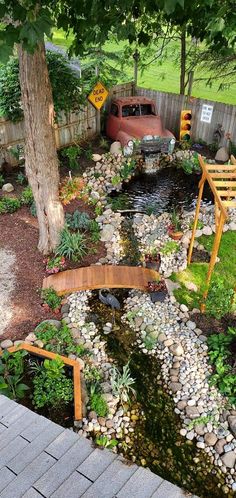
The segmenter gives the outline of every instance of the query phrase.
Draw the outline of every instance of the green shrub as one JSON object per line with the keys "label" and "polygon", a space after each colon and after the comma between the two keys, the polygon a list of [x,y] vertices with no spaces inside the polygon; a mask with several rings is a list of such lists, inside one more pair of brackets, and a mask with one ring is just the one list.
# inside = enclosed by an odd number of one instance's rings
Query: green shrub
{"label": "green shrub", "polygon": [[86,365],[83,372],[85,381],[89,384],[100,381],[102,377],[101,373],[95,366],[91,365]]}
{"label": "green shrub", "polygon": [[25,367],[24,358],[29,354],[25,351],[18,351],[14,353],[9,353],[6,349],[0,357],[0,394],[3,394],[11,399],[21,399],[25,396],[25,391],[29,389],[27,385],[21,382],[24,376]]}
{"label": "green shrub", "polygon": [[45,303],[53,310],[55,310],[59,308],[61,304],[62,299],[61,297],[57,295],[56,291],[51,287],[42,290],[41,295],[41,296],[44,302]]}
{"label": "green shrub", "polygon": [[[79,110],[81,104],[85,103],[85,97],[81,89],[81,82],[77,74],[71,69],[65,56],[51,51],[47,51],[46,56],[48,67],[49,75],[52,87],[54,107],[56,114],[62,111],[67,112]],[[19,62],[17,57],[11,57],[8,62],[0,67],[0,115],[6,117],[12,121],[20,121],[23,117],[23,113],[21,105],[21,93],[19,79]]]}
{"label": "green shrub", "polygon": [[62,156],[68,159],[70,169],[76,169],[79,167],[78,158],[81,155],[82,151],[81,147],[78,145],[74,145],[76,146],[70,146],[62,150],[61,153]]}
{"label": "green shrub", "polygon": [[62,321],[62,325],[59,329],[53,325],[49,323],[44,323],[40,324],[36,327],[35,332],[36,337],[44,342],[45,348],[46,350],[63,355],[75,354],[79,356],[82,356],[88,352],[83,345],[79,345],[75,344],[72,336],[71,331],[67,324]]}
{"label": "green shrub", "polygon": [[22,205],[24,205],[31,206],[34,200],[34,199],[31,187],[29,186],[28,186],[24,188],[21,194],[20,201]]}
{"label": "green shrub", "polygon": [[233,356],[233,352],[229,348],[234,344],[236,344],[236,329],[229,327],[226,334],[220,333],[215,334],[211,335],[208,339],[208,351],[211,363],[214,365],[215,371],[210,380],[212,384],[216,385],[222,394],[227,396],[230,402],[234,404],[236,403],[236,377],[235,368],[229,364],[230,356]]}
{"label": "green shrub", "polygon": [[89,229],[91,233],[91,237],[90,238],[93,243],[95,243],[99,241],[101,236],[100,233],[100,228],[98,222],[95,220],[91,220],[89,224]]}
{"label": "green shrub", "polygon": [[21,205],[20,200],[14,197],[2,197],[0,200],[0,214],[8,213],[12,213],[16,211],[16,210],[20,208]]}
{"label": "green shrub", "polygon": [[33,403],[37,409],[46,406],[58,407],[62,404],[67,404],[73,400],[73,381],[66,377],[64,365],[63,361],[59,357],[52,360],[44,360],[43,364],[36,367],[36,374],[33,379],[33,384],[34,388],[33,393]]}
{"label": "green shrub", "polygon": [[91,395],[91,396],[90,402],[91,410],[94,410],[98,416],[103,417],[105,417],[108,413],[108,406],[106,401],[100,393],[96,393],[96,392]]}
{"label": "green shrub", "polygon": [[16,180],[17,183],[21,185],[23,185],[27,183],[27,179],[25,175],[21,172],[19,173],[18,174]]}
{"label": "green shrub", "polygon": [[66,213],[66,222],[69,228],[73,230],[85,230],[89,229],[90,221],[90,216],[85,212],[81,212],[77,210],[75,210],[73,214]]}
{"label": "green shrub", "polygon": [[182,160],[181,162],[181,166],[185,173],[188,174],[196,173],[201,171],[198,158],[198,154],[194,152],[194,153],[188,160],[187,158]]}
{"label": "green shrub", "polygon": [[75,233],[71,233],[66,226],[61,232],[59,245],[57,247],[55,253],[57,255],[63,256],[73,261],[77,261],[81,259],[85,256],[87,248],[86,247],[86,239],[79,231]]}
{"label": "green shrub", "polygon": [[126,180],[131,176],[135,169],[136,164],[134,159],[129,159],[125,161],[124,161],[120,170],[120,175],[123,180]]}
{"label": "green shrub", "polygon": [[169,255],[175,253],[179,251],[179,246],[178,242],[174,241],[167,241],[163,247],[161,248],[160,248],[159,252],[164,255]]}
{"label": "green shrub", "polygon": [[221,319],[225,315],[231,311],[232,307],[232,301],[234,294],[234,289],[226,288],[223,279],[218,278],[213,281],[210,287],[206,301],[206,312],[210,315],[217,319]]}

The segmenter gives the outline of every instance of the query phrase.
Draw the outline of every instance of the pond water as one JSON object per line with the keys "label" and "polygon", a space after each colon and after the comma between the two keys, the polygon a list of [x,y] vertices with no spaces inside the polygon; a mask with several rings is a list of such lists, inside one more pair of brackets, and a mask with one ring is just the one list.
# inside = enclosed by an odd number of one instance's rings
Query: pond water
{"label": "pond water", "polygon": [[[200,179],[200,175],[186,175],[182,170],[172,167],[153,173],[147,173],[136,176],[127,184],[124,184],[122,193],[115,197],[118,199],[121,195],[123,200],[128,202],[128,208],[142,211],[148,213],[149,209],[156,214],[160,214],[165,211],[170,212],[173,208],[178,209],[192,210],[195,206],[198,193],[198,184]],[[210,190],[207,185],[204,190],[203,200],[207,202],[211,202],[212,198]]]}
{"label": "pond water", "polygon": [[[179,486],[184,488],[202,498],[222,498],[223,494],[222,489],[224,479],[220,472],[210,461],[206,454],[196,448],[195,442],[189,441],[180,435],[181,423],[180,419],[174,412],[174,403],[171,396],[167,393],[162,384],[157,378],[160,373],[160,364],[156,358],[145,355],[134,345],[135,339],[135,333],[125,324],[121,320],[122,311],[115,311],[115,324],[112,331],[109,335],[103,336],[107,344],[107,354],[114,358],[120,369],[129,361],[132,376],[136,381],[137,401],[139,405],[139,411],[144,413],[144,417],[137,421],[130,445],[125,447],[125,454],[130,460],[135,456],[136,464],[147,466],[155,473]],[[96,324],[102,336],[102,326],[107,321],[112,321],[112,312],[97,299],[97,293],[93,291],[93,296],[90,300],[90,309],[96,317]],[[121,303],[127,292],[123,291],[112,290]]]}

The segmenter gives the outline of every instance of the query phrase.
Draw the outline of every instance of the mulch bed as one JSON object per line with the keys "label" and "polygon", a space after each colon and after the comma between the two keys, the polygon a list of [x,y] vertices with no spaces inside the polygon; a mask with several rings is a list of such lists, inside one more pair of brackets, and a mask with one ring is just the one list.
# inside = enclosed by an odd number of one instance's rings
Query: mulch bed
{"label": "mulch bed", "polygon": [[[52,312],[47,312],[42,306],[42,301],[40,297],[40,293],[43,279],[46,275],[43,260],[43,255],[37,250],[38,238],[37,220],[30,213],[28,207],[24,207],[14,213],[0,216],[0,247],[14,252],[16,256],[16,265],[13,269],[16,278],[15,289],[11,297],[11,304],[13,311],[13,317],[9,326],[4,330],[4,334],[1,338],[20,339],[24,337],[34,330],[35,326],[43,320],[50,318],[60,318],[60,315],[56,315]],[[99,258],[104,257],[106,253],[105,246],[101,241],[96,246],[97,250],[96,254],[88,254],[78,263],[73,263],[67,262],[66,269],[84,266],[88,266],[97,262]],[[76,209],[86,211],[92,216],[92,209],[80,201],[76,200],[64,208],[66,212],[72,212]]]}
{"label": "mulch bed", "polygon": [[206,314],[202,313],[197,313],[193,315],[194,320],[196,323],[198,328],[202,330],[204,335],[208,336],[212,334],[219,333],[223,333],[227,331],[228,327],[231,327],[236,328],[236,316],[229,314],[225,316],[220,320],[218,320]]}

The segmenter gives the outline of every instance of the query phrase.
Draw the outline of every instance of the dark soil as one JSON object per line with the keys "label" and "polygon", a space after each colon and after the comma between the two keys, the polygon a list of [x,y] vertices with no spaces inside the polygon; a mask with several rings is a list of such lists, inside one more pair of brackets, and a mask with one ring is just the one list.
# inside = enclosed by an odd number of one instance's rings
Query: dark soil
{"label": "dark soil", "polygon": [[197,313],[193,315],[193,316],[198,328],[200,328],[206,336],[217,333],[223,333],[227,331],[228,327],[231,327],[236,328],[236,316],[232,315],[229,314],[225,316],[220,320],[215,319],[215,318],[203,313]]}

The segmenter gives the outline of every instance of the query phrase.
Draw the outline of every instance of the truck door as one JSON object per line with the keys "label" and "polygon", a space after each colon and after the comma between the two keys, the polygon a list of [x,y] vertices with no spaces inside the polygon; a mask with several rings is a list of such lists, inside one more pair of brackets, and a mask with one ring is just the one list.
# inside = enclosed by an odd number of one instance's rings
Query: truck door
{"label": "truck door", "polygon": [[107,136],[113,140],[116,140],[117,135],[119,130],[120,130],[120,125],[119,108],[117,104],[113,103],[112,102],[111,106],[106,125],[106,132]]}

